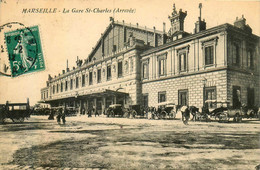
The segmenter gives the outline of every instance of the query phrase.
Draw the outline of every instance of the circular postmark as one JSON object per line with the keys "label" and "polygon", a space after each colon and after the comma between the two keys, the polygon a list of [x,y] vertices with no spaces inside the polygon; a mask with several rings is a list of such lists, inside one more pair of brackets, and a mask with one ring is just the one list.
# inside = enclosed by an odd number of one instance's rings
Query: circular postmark
{"label": "circular postmark", "polygon": [[25,73],[30,72],[35,69],[37,69],[33,67],[37,67],[37,61],[39,57],[39,51],[41,51],[39,44],[39,40],[38,27],[27,27],[23,24],[18,22],[10,22],[0,26],[0,75],[9,76],[15,77]]}

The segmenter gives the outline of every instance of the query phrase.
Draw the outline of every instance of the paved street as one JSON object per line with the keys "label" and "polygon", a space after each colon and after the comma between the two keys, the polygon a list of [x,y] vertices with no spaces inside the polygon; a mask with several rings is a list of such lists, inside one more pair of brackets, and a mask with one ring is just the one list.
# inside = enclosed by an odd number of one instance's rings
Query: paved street
{"label": "paved street", "polygon": [[67,117],[67,121],[66,125],[58,125],[55,120],[47,120],[47,116],[34,116],[22,123],[13,124],[10,121],[5,124],[0,126],[0,138],[1,154],[0,159],[1,169],[244,169],[253,169],[260,164],[260,148],[259,144],[260,130],[260,121],[254,120],[245,120],[241,123],[195,122],[189,122],[189,125],[185,125],[179,120],[156,120],[96,117],[88,118],[86,116],[72,117]]}

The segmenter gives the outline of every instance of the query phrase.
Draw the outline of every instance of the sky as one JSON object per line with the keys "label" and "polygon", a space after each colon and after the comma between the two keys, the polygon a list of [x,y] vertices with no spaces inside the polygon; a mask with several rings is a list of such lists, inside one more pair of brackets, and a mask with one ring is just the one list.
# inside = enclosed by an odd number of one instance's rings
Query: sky
{"label": "sky", "polygon": [[[46,68],[45,70],[19,76],[15,78],[0,76],[0,104],[5,103],[7,100],[13,102],[26,102],[26,98],[30,98],[31,106],[40,100],[40,89],[46,86],[46,82],[49,74],[53,76],[62,72],[66,67],[66,60],[68,59],[70,69],[77,64],[75,63],[77,56],[81,59],[86,59],[100,37],[110,23],[109,17],[113,17],[119,21],[123,20],[127,23],[136,24],[150,28],[157,27],[155,28],[162,31],[164,21],[166,24],[166,32],[170,27],[170,23],[167,16],[171,14],[174,2],[178,11],[181,7],[183,11],[187,11],[187,15],[184,25],[184,30],[192,34],[194,27],[194,23],[198,20],[199,12],[198,4],[202,2],[202,19],[205,19],[208,28],[227,23],[233,24],[236,18],[244,16],[248,25],[252,28],[254,34],[260,36],[260,1],[239,1],[187,0],[121,0],[74,0],[70,1],[66,0],[40,0],[36,1],[32,0],[0,0],[0,25],[15,21],[22,23],[27,27],[39,25],[41,41]],[[85,13],[87,8],[91,9],[98,8],[101,10],[108,10],[116,8],[125,9],[133,9],[134,13],[115,13],[111,12],[97,13]],[[45,8],[52,9],[57,8],[58,12],[54,14],[38,13],[22,13],[23,9],[30,9],[32,8]],[[72,12],[72,8],[76,11],[83,10],[83,13]],[[67,10],[71,11],[67,13],[62,13]],[[3,57],[0,53],[0,57]]]}

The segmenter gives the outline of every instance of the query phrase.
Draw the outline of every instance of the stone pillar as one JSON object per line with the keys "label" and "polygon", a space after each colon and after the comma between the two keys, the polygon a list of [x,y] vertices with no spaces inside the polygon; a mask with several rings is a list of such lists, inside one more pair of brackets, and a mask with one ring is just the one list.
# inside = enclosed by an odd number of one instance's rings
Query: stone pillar
{"label": "stone pillar", "polygon": [[82,112],[82,100],[80,98],[79,103],[80,106],[79,107],[79,113],[81,116]]}
{"label": "stone pillar", "polygon": [[97,98],[95,96],[94,101],[94,103],[92,104],[95,106],[93,106],[96,113],[97,109],[96,111],[97,107]]}
{"label": "stone pillar", "polygon": [[100,114],[103,114],[106,108],[105,104],[106,106],[106,97],[104,95],[102,98],[102,113]]}

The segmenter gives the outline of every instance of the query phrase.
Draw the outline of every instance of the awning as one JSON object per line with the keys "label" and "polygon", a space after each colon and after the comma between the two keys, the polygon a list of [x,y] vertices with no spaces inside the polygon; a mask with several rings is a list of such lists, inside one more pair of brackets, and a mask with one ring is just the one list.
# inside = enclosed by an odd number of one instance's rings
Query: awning
{"label": "awning", "polygon": [[65,96],[65,95],[60,97],[49,99],[39,101],[38,103],[50,103],[56,101],[68,99],[79,99],[91,97],[91,98],[95,97],[112,96],[126,96],[130,94],[128,93],[117,91],[106,89],[103,90],[96,91],[84,92],[76,92],[73,94],[68,95],[70,96]]}

